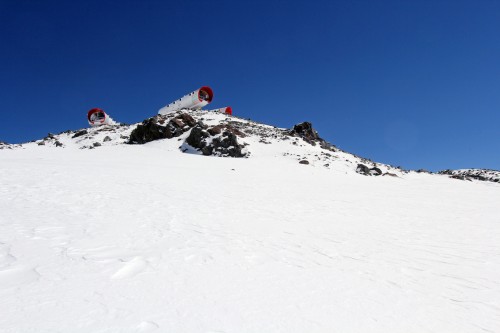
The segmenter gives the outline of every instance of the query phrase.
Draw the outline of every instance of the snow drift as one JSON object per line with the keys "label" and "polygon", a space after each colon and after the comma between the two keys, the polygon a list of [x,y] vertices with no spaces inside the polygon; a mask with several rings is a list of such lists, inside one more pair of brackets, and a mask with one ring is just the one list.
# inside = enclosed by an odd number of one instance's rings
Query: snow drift
{"label": "snow drift", "polygon": [[[498,212],[500,183],[475,180],[461,181],[446,175],[410,172],[355,156],[323,141],[305,126],[285,130],[234,117],[194,111],[188,113],[196,123],[171,123],[180,113],[154,120],[156,125],[175,127],[171,138],[152,140],[144,144],[131,144],[131,134],[140,124],[107,126],[51,135],[31,143],[1,146],[0,162],[0,332],[411,332],[496,332],[500,326],[500,219]],[[186,141],[196,126],[210,134],[203,141],[208,145],[228,132],[233,134],[245,155],[237,159],[214,149],[209,155]],[[356,172],[360,164],[381,170],[381,175],[368,177]]]}

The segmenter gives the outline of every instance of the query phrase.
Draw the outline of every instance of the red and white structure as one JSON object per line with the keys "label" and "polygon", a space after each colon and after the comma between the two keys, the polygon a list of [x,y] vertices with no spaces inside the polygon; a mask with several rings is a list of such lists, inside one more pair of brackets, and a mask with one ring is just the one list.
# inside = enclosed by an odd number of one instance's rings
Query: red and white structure
{"label": "red and white structure", "polygon": [[104,112],[104,110],[98,108],[94,108],[88,111],[88,113],[87,120],[88,118],[89,125],[93,126],[106,125],[111,125],[116,123]]}
{"label": "red and white structure", "polygon": [[213,97],[213,92],[211,88],[207,86],[204,86],[200,88],[167,105],[159,110],[158,113],[163,115],[183,109],[198,110],[207,105],[212,101]]}

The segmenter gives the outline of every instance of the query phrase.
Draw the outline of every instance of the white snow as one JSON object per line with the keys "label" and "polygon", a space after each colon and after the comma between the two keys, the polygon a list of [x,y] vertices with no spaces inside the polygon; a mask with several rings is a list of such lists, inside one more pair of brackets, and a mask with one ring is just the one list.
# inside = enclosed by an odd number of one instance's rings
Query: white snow
{"label": "white snow", "polygon": [[[220,158],[181,153],[177,138],[140,145],[122,145],[120,135],[130,135],[130,129],[122,128],[116,133],[99,132],[99,143],[108,134],[114,139],[95,149],[77,149],[91,144],[95,138],[59,136],[65,147],[39,146],[35,143],[25,144],[19,149],[0,150],[0,332],[383,332],[500,332],[500,183],[461,181],[434,174],[398,173],[398,177],[368,177],[356,174],[353,155],[336,151],[328,168],[313,156],[322,150],[304,143],[268,139],[271,144],[259,143],[259,138],[249,136],[240,141],[249,143],[250,158]],[[303,166],[297,161],[305,156],[312,164]]]}

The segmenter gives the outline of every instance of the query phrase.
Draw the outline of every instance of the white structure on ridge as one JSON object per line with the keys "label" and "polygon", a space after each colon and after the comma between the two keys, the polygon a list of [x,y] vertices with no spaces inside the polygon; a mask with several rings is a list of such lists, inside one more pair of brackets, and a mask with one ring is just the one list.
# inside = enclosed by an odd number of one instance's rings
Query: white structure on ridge
{"label": "white structure on ridge", "polygon": [[207,86],[204,86],[200,88],[167,105],[159,110],[158,113],[163,115],[183,109],[189,109],[196,110],[200,109],[208,104],[212,101],[213,97],[213,92],[211,88]]}

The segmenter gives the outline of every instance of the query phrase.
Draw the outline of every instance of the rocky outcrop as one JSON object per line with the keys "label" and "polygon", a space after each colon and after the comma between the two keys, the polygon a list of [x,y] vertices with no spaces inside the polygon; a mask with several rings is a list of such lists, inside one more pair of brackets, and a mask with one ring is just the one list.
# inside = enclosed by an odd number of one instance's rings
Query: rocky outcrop
{"label": "rocky outcrop", "polygon": [[240,131],[229,126],[221,126],[219,125],[209,128],[200,123],[193,128],[186,140],[187,144],[199,151],[206,156],[212,155],[226,157],[244,157],[247,155],[244,151],[244,146],[239,144],[237,138],[237,133],[244,135]]}
{"label": "rocky outcrop", "polygon": [[76,138],[82,136],[89,133],[88,132],[86,129],[82,129],[84,130],[80,130],[75,133],[72,137],[72,138]]}
{"label": "rocky outcrop", "polygon": [[294,125],[293,129],[289,130],[288,134],[291,136],[299,137],[308,143],[314,146],[318,144],[324,149],[328,150],[335,151],[335,146],[327,142],[319,136],[318,132],[315,130],[310,122],[305,122]]}
{"label": "rocky outcrop", "polygon": [[310,143],[318,141],[324,141],[319,136],[316,130],[314,130],[311,123],[309,122],[304,122],[293,126],[295,127],[290,131],[290,136],[297,136],[303,138],[306,142]]}
{"label": "rocky outcrop", "polygon": [[[170,116],[158,115],[146,120],[132,131],[128,143],[133,144],[143,144],[152,141],[162,139],[168,139],[178,137],[184,133],[190,131],[185,141],[186,144],[199,151],[204,155],[208,156],[210,155],[228,157],[243,157],[247,156],[243,146],[238,143],[237,137],[245,137],[245,134],[238,129],[228,124],[221,124],[210,127],[204,124],[201,120],[197,121],[190,115],[186,113],[181,113],[174,117]],[[190,150],[186,148],[182,151]]]}
{"label": "rocky outcrop", "polygon": [[159,115],[148,119],[134,129],[131,134],[128,143],[133,144],[142,144],[161,139],[168,139],[179,136],[193,127],[196,123],[193,117],[186,113],[183,113],[170,120],[167,123],[167,119],[165,116]]}
{"label": "rocky outcrop", "polygon": [[172,138],[174,136],[171,130],[165,126],[159,125],[154,118],[150,118],[139,125],[133,130],[130,136],[129,143],[132,144],[142,144],[153,141],[157,140],[162,139]]}
{"label": "rocky outcrop", "polygon": [[11,145],[5,142],[1,141],[0,142],[0,149],[11,149]]}
{"label": "rocky outcrop", "polygon": [[367,166],[363,164],[358,164],[356,170],[357,173],[368,176],[379,176],[383,174],[383,173],[380,169],[376,167],[370,168]]}
{"label": "rocky outcrop", "polygon": [[448,175],[450,178],[462,180],[466,180],[473,181],[471,180],[486,181],[495,182],[500,183],[500,171],[487,169],[468,169],[454,170],[446,169],[448,170],[439,171],[438,174],[444,175]]}
{"label": "rocky outcrop", "polygon": [[186,143],[190,145],[192,147],[199,150],[200,151],[205,155],[210,155],[209,151],[208,150],[204,150],[208,143],[208,138],[211,136],[209,132],[200,125],[198,125],[192,129],[189,135],[186,140]]}

